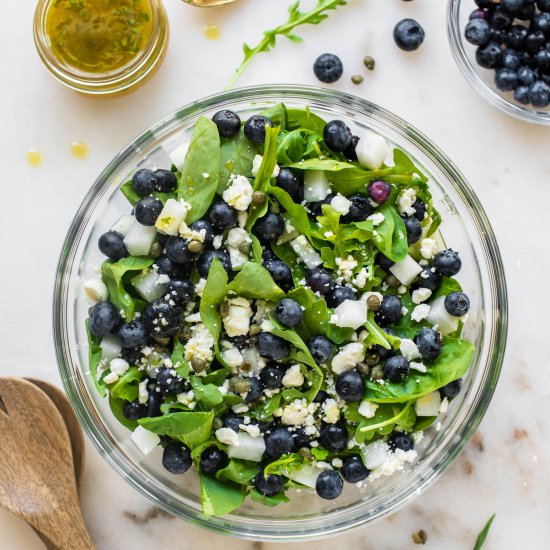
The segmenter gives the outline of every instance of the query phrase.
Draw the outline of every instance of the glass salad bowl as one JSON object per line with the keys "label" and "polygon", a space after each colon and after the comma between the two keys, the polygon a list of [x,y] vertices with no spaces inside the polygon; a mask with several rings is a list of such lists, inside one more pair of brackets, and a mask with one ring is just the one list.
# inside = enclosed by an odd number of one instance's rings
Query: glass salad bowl
{"label": "glass salad bowl", "polygon": [[478,7],[473,0],[448,0],[447,29],[451,50],[461,72],[477,92],[489,103],[516,118],[532,123],[544,125],[550,125],[550,106],[543,109],[538,109],[530,105],[524,106],[515,101],[513,97],[513,92],[503,92],[497,89],[494,83],[495,71],[484,68],[478,65],[475,58],[476,46],[468,43],[463,35],[470,13]]}
{"label": "glass salad bowl", "polygon": [[[247,539],[270,541],[308,540],[345,532],[390,514],[411,501],[439,477],[458,455],[474,433],[486,410],[495,389],[504,356],[507,325],[506,285],[499,250],[489,222],[475,194],[451,161],[426,137],[402,120],[372,103],[336,91],[296,86],[259,86],[221,93],[180,109],[146,131],[114,158],[93,185],[76,214],[63,247],[57,273],[54,301],[54,335],[60,371],[66,390],[79,419],[105,460],[134,487],[167,512],[214,531]],[[405,150],[429,178],[435,205],[443,216],[442,233],[449,246],[460,251],[464,267],[458,277],[471,299],[470,315],[463,336],[475,344],[476,352],[461,393],[453,401],[440,423],[429,429],[416,449],[419,457],[415,464],[402,471],[359,487],[348,483],[341,497],[334,502],[324,501],[312,492],[291,490],[290,502],[272,508],[247,500],[239,510],[222,517],[213,517],[202,514],[198,477],[192,469],[184,476],[173,476],[162,468],[160,447],[145,458],[130,439],[131,433],[118,422],[109,408],[108,401],[97,394],[88,371],[88,350],[85,325],[88,309],[83,290],[84,283],[96,275],[97,266],[104,260],[97,247],[98,238],[129,208],[119,188],[138,167],[170,167],[170,154],[189,138],[190,129],[199,115],[211,116],[222,108],[232,109],[244,117],[282,101],[290,107],[306,107],[326,119],[344,119],[355,134],[368,127],[385,136],[391,144]]]}

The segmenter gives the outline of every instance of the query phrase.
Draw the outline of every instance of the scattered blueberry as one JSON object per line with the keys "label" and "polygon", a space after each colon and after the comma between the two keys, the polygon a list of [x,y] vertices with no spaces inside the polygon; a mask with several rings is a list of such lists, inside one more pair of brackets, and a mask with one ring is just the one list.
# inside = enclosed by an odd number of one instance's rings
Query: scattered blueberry
{"label": "scattered blueberry", "polygon": [[514,91],[514,99],[519,103],[525,105],[529,104],[529,87],[524,85],[519,85]]}
{"label": "scattered blueberry", "polygon": [[188,447],[182,444],[173,442],[168,444],[164,449],[162,460],[163,467],[172,474],[183,474],[191,467],[192,463],[191,453]]}
{"label": "scattered blueberry", "polygon": [[252,377],[247,379],[250,384],[250,388],[247,392],[245,396],[245,401],[248,403],[254,403],[260,399],[263,395],[263,387],[262,383],[259,378]]}
{"label": "scattered blueberry", "polygon": [[367,478],[370,473],[370,470],[366,468],[360,455],[352,455],[347,457],[343,460],[342,475],[345,480],[350,483],[357,483]]}
{"label": "scattered blueberry", "polygon": [[402,315],[402,302],[400,297],[396,295],[385,295],[383,298],[379,308],[376,314],[376,319],[379,324],[384,325],[391,325],[398,322]]}
{"label": "scattered blueberry", "polygon": [[240,425],[244,424],[244,418],[241,416],[239,416],[232,412],[229,412],[222,418],[223,426],[232,429],[237,432],[239,431]]}
{"label": "scattered blueberry", "polygon": [[303,312],[299,303],[292,299],[288,298],[283,298],[277,305],[274,311],[274,316],[284,327],[289,328],[297,326],[303,320]]}
{"label": "scattered blueberry", "polygon": [[160,393],[161,393],[165,396],[172,395],[176,395],[182,392],[184,388],[183,381],[172,368],[162,367],[158,369],[156,377],[156,386]]}
{"label": "scattered blueberry", "polygon": [[308,204],[307,206],[311,213],[312,217],[317,217],[323,215],[322,208],[323,204],[330,204],[335,195],[329,194],[325,199],[318,201],[313,202]]}
{"label": "scattered blueberry", "polygon": [[209,219],[214,227],[220,230],[232,228],[237,225],[238,211],[222,201],[216,201],[211,207],[209,213]]}
{"label": "scattered blueberry", "polygon": [[402,356],[393,355],[386,360],[384,366],[384,377],[391,382],[395,383],[399,383],[409,374],[410,368],[409,361]]}
{"label": "scattered blueberry", "polygon": [[445,308],[448,313],[453,316],[460,317],[468,313],[470,306],[470,301],[467,295],[463,292],[452,292],[446,296],[444,303]]}
{"label": "scattered blueberry", "polygon": [[155,263],[153,265],[159,274],[171,276],[177,272],[177,267],[168,256],[164,254],[159,257],[155,259]]}
{"label": "scattered blueberry", "polygon": [[493,41],[484,46],[480,47],[476,50],[476,60],[479,65],[485,68],[491,69],[499,67],[501,63],[502,59],[502,51],[499,44]]}
{"label": "scattered blueberry", "polygon": [[405,226],[407,237],[407,241],[409,245],[413,244],[419,241],[422,236],[422,227],[419,220],[414,216],[403,216],[402,218]]}
{"label": "scattered blueberry", "polygon": [[523,85],[528,86],[532,84],[536,81],[537,77],[537,73],[531,68],[526,66],[521,66],[518,70],[517,74],[519,83]]}
{"label": "scattered blueberry", "polygon": [[163,395],[159,392],[154,391],[150,391],[146,407],[145,417],[151,418],[161,415],[161,408],[160,408],[163,403],[164,399]]}
{"label": "scattered blueberry", "polygon": [[293,287],[293,282],[292,273],[290,268],[287,264],[280,260],[270,260],[263,263],[263,266],[268,270],[272,277],[274,281],[279,287],[285,291],[287,291]]}
{"label": "scattered blueberry", "polygon": [[494,80],[497,88],[502,91],[506,92],[514,90],[518,83],[517,72],[507,68],[503,68],[496,71]]}
{"label": "scattered blueberry", "polygon": [[129,323],[123,324],[118,331],[118,335],[121,345],[128,348],[136,348],[144,346],[147,342],[148,334],[144,324],[139,320],[134,320]]}
{"label": "scattered blueberry", "polygon": [[355,370],[349,370],[340,374],[336,380],[335,389],[339,397],[345,401],[350,402],[357,401],[363,398],[365,390],[364,380],[362,375]]}
{"label": "scattered blueberry", "polygon": [[349,160],[353,161],[357,161],[358,160],[356,151],[356,147],[358,143],[360,138],[356,135],[352,135],[351,143],[343,152],[344,156]]}
{"label": "scattered blueberry", "polygon": [[269,364],[260,371],[260,377],[265,386],[270,389],[274,389],[278,388],[282,386],[282,380],[284,376],[285,372],[283,368],[276,364]]}
{"label": "scattered blueberry", "polygon": [[319,475],[316,481],[316,493],[322,498],[328,500],[333,500],[340,496],[343,490],[343,481],[341,476],[336,470],[323,470]]}
{"label": "scattered blueberry", "polygon": [[399,48],[405,51],[413,51],[419,48],[425,37],[425,32],[421,25],[413,19],[404,19],[396,24],[393,33],[395,42]]}
{"label": "scattered blueberry", "polygon": [[462,266],[462,262],[459,256],[459,254],[451,249],[449,249],[437,253],[434,258],[433,262],[433,266],[440,274],[451,277],[457,274],[460,270]]}
{"label": "scattered blueberry", "polygon": [[278,214],[269,212],[255,223],[253,230],[254,234],[261,240],[265,242],[275,241],[285,232],[285,223],[283,218]]}
{"label": "scattered blueberry", "polygon": [[[550,49],[545,49],[544,49],[537,52],[534,57],[539,71],[542,74],[550,74]],[[549,42],[549,48],[550,48],[550,40]],[[549,14],[550,18],[550,12]]]}
{"label": "scattered blueberry", "polygon": [[469,20],[477,19],[481,19],[486,20],[488,19],[488,11],[487,11],[483,9],[476,9],[471,12],[469,16]]}
{"label": "scattered blueberry", "polygon": [[133,401],[131,402],[125,402],[123,406],[122,411],[124,417],[130,420],[135,421],[143,417],[144,411],[144,407],[137,401]]}
{"label": "scattered blueberry", "polygon": [[522,25],[513,25],[508,31],[505,42],[508,47],[517,49],[518,50],[523,50],[525,46],[526,39],[528,34],[528,29]]}
{"label": "scattered blueberry", "polygon": [[332,308],[336,308],[337,307],[346,300],[356,300],[356,292],[352,288],[345,286],[336,286],[326,297],[326,301],[328,306]]}
{"label": "scattered blueberry", "polygon": [[188,249],[188,243],[185,239],[173,236],[169,238],[165,246],[165,252],[167,256],[173,263],[185,266],[185,267],[190,268],[193,262],[194,256]]}
{"label": "scattered blueberry", "polygon": [[344,121],[340,120],[331,120],[325,126],[323,132],[323,136],[325,143],[330,150],[337,152],[342,152],[350,146],[352,142],[352,135],[351,131]]}
{"label": "scattered blueberry", "polygon": [[[508,49],[503,50],[502,59],[502,68],[511,70],[515,74],[519,68],[522,62],[522,57],[519,53],[509,47]],[[497,75],[499,72],[497,70]]]}
{"label": "scattered blueberry", "polygon": [[462,387],[462,379],[460,378],[455,380],[440,388],[439,391],[442,398],[446,398],[451,399],[455,398],[460,392]]}
{"label": "scattered blueberry", "polygon": [[263,357],[276,361],[280,361],[286,358],[290,352],[290,344],[285,340],[268,332],[261,332],[257,337],[257,344],[258,353]]}
{"label": "scattered blueberry", "polygon": [[213,115],[212,120],[217,126],[220,136],[228,138],[232,137],[239,133],[241,126],[241,119],[236,113],[227,109],[219,111]]}
{"label": "scattered blueberry", "polygon": [[542,31],[546,35],[550,35],[550,13],[546,12],[537,13],[533,18],[531,22],[531,30],[538,31]]}
{"label": "scattered blueberry", "polygon": [[140,349],[134,348],[127,348],[123,347],[121,351],[121,358],[125,360],[129,365],[138,365],[144,357],[142,354]]}
{"label": "scattered blueberry", "polygon": [[323,336],[312,336],[307,342],[307,346],[310,352],[316,363],[321,364],[328,362],[332,358],[334,351],[333,345],[329,339]]}
{"label": "scattered blueberry", "polygon": [[375,202],[380,204],[386,202],[389,198],[391,194],[391,186],[387,182],[380,180],[376,180],[369,185],[368,190],[369,195],[371,199]]}
{"label": "scattered blueberry", "polygon": [[135,217],[138,222],[146,226],[154,226],[163,208],[162,202],[154,196],[147,196],[138,201],[135,206]]}
{"label": "scattered blueberry", "polygon": [[314,399],[314,402],[317,403],[322,403],[328,399],[329,398],[329,394],[324,390],[319,390],[317,394]]}
{"label": "scattered blueberry", "polygon": [[160,338],[171,336],[177,332],[181,323],[181,312],[179,308],[171,305],[162,300],[156,300],[147,305],[144,311],[142,317],[145,326],[150,334],[155,337]]}
{"label": "scattered blueberry", "polygon": [[347,197],[351,202],[350,210],[346,215],[342,216],[341,221],[344,223],[358,222],[366,220],[373,212],[374,210],[367,197],[358,194],[354,194]]}
{"label": "scattered blueberry", "polygon": [[441,336],[438,331],[431,328],[422,328],[421,330],[415,338],[415,342],[423,359],[431,361],[437,359],[440,353],[443,344]]}
{"label": "scattered blueberry", "polygon": [[222,265],[227,272],[231,272],[231,260],[229,255],[227,251],[223,249],[216,249],[212,250],[208,250],[202,253],[199,257],[197,261],[197,269],[202,278],[207,278],[210,267],[214,259],[217,258],[219,259]]}
{"label": "scattered blueberry", "polygon": [[95,337],[102,338],[113,333],[118,329],[122,322],[122,319],[119,311],[115,305],[110,302],[102,302],[95,305],[90,309],[89,316],[89,327],[90,331]]}
{"label": "scattered blueberry", "polygon": [[491,33],[490,32],[491,28],[489,24],[486,20],[482,19],[471,19],[467,24],[465,30],[465,37],[467,41],[474,45],[479,46],[485,46],[489,42]]}
{"label": "scattered blueberry", "polygon": [[259,144],[263,144],[265,140],[266,130],[265,131],[266,126],[272,127],[273,125],[272,121],[269,118],[262,115],[252,115],[246,122],[244,126],[244,133],[247,138],[254,143]]}
{"label": "scattered blueberry", "polygon": [[176,279],[170,281],[167,286],[166,293],[168,296],[168,300],[171,300],[178,305],[181,306],[185,305],[190,302],[194,294],[194,285],[187,279]]}
{"label": "scattered blueberry", "polygon": [[139,195],[143,197],[151,194],[155,188],[157,183],[157,180],[154,172],[150,170],[146,169],[139,169],[133,176],[131,181],[131,185],[134,191]]}
{"label": "scattered blueberry", "polygon": [[266,447],[265,454],[272,460],[277,460],[284,454],[292,453],[294,449],[294,440],[290,432],[284,428],[278,428],[265,436],[265,443]]}
{"label": "scattered blueberry", "polygon": [[211,246],[213,242],[214,236],[214,230],[212,224],[207,220],[201,219],[193,223],[189,226],[191,230],[195,231],[200,232],[204,231],[204,246]]}
{"label": "scattered blueberry", "polygon": [[128,251],[124,243],[124,238],[120,233],[111,230],[101,235],[98,242],[98,246],[101,252],[112,260],[117,261],[129,255]]}
{"label": "scattered blueberry", "polygon": [[405,451],[409,451],[414,449],[414,444],[410,436],[402,432],[393,432],[389,438],[387,442],[391,450],[395,451],[395,450],[399,449]]}
{"label": "scattered blueberry", "polygon": [[348,432],[345,423],[342,422],[338,422],[334,424],[323,424],[320,430],[320,440],[323,446],[328,450],[334,452],[340,452],[346,448],[348,440]]}
{"label": "scattered blueberry", "polygon": [[215,446],[210,446],[202,452],[200,459],[200,470],[203,474],[210,475],[214,475],[218,471],[226,467],[229,461],[226,453],[217,447]]}
{"label": "scattered blueberry", "polygon": [[418,197],[413,204],[412,206],[416,212],[412,215],[420,222],[421,222],[426,218],[427,212],[427,207],[425,203],[421,200]]}
{"label": "scattered blueberry", "polygon": [[282,167],[276,179],[277,186],[286,191],[297,204],[303,200],[303,185],[298,176],[297,173],[286,167]]}
{"label": "scattered blueberry", "polygon": [[257,491],[263,495],[268,497],[276,495],[282,491],[284,482],[282,476],[274,474],[269,474],[266,479],[262,470],[255,477],[253,481]]}
{"label": "scattered blueberry", "polygon": [[395,263],[380,252],[379,252],[376,257],[376,262],[384,271],[388,273],[390,269]]}
{"label": "scattered blueberry", "polygon": [[176,188],[177,184],[177,179],[175,175],[172,171],[164,169],[157,169],[154,174],[155,174],[156,178],[155,190],[161,192],[167,193],[172,191]]}
{"label": "scattered blueberry", "polygon": [[333,83],[340,79],[343,73],[343,65],[339,57],[333,54],[325,53],[318,57],[315,62],[313,68],[315,75],[321,82],[328,83]]}
{"label": "scattered blueberry", "polygon": [[529,88],[529,97],[531,104],[535,107],[539,108],[543,108],[547,107],[550,103],[550,86],[543,81],[539,80],[532,84]]}
{"label": "scattered blueberry", "polygon": [[[394,351],[392,347],[388,349],[379,344],[376,344],[371,347],[371,352],[377,354],[379,358],[383,360],[386,359],[394,354]],[[382,330],[387,334],[395,336],[394,330],[383,326]]]}
{"label": "scattered blueberry", "polygon": [[315,292],[319,292],[321,295],[325,295],[331,292],[337,286],[331,275],[323,268],[315,268],[308,271],[305,278],[306,284],[308,286]]}
{"label": "scattered blueberry", "polygon": [[544,33],[538,29],[537,31],[533,31],[528,34],[526,38],[525,45],[526,50],[531,53],[534,54],[545,46],[546,39]]}

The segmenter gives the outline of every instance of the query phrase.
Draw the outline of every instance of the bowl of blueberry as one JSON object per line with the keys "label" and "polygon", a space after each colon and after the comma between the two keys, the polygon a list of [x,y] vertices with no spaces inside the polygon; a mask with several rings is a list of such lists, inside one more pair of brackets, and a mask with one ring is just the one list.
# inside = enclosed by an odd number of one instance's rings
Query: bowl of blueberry
{"label": "bowl of blueberry", "polygon": [[550,125],[550,0],[450,0],[448,10],[448,34],[453,54],[463,74],[474,88],[493,105],[515,117],[533,123]]}
{"label": "bowl of blueberry", "polygon": [[164,510],[212,530],[244,538],[269,541],[306,540],[345,532],[391,513],[412,500],[441,475],[472,436],[492,397],[502,364],[507,328],[506,285],[496,239],[478,199],[450,160],[415,128],[377,106],[344,93],[307,87],[264,86],[223,93],[184,107],[149,129],[112,160],[85,197],[66,238],[57,273],[54,306],[54,330],[60,372],[76,414],[99,451],[122,477]]}

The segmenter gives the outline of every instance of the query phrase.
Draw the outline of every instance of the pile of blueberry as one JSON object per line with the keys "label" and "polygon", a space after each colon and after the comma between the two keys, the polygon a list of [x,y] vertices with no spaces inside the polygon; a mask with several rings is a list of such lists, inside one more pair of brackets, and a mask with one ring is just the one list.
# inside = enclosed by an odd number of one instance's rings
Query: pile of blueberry
{"label": "pile of blueberry", "polygon": [[478,8],[471,13],[469,21],[465,28],[465,37],[467,41],[478,47],[476,54],[476,62],[482,67],[495,70],[495,86],[503,92],[513,92],[514,98],[518,103],[544,109],[550,104],[550,0],[475,0]]}

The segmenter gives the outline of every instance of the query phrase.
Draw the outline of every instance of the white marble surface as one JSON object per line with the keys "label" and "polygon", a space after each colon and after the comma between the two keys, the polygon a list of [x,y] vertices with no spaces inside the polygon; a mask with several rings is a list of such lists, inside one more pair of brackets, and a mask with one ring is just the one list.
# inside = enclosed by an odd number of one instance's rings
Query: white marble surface
{"label": "white marble surface", "polygon": [[[550,298],[548,291],[550,175],[550,130],[515,121],[485,104],[463,79],[453,61],[446,39],[444,0],[352,0],[320,27],[301,30],[306,42],[300,45],[281,40],[276,50],[255,60],[239,84],[284,83],[317,84],[310,68],[316,55],[328,50],[340,55],[346,67],[345,77],[333,87],[367,97],[408,120],[437,142],[456,162],[479,194],[497,233],[505,263],[510,293],[510,329],[506,360],[498,390],[476,437],[446,475],[429,491],[404,510],[379,523],[334,540],[299,545],[320,550],[331,548],[373,550],[414,548],[410,534],[424,528],[430,548],[471,549],[476,535],[492,512],[498,513],[486,549],[548,548],[550,537],[550,427],[549,372],[546,347]],[[31,34],[33,2],[8,2],[0,20],[3,77],[0,92],[0,119],[4,128],[0,150],[2,202],[0,221],[3,249],[0,277],[0,375],[37,376],[59,383],[51,333],[51,296],[58,253],[72,215],[92,181],[113,155],[145,128],[179,106],[221,89],[240,60],[242,39],[257,41],[261,30],[285,18],[286,0],[239,0],[231,7],[201,11],[176,0],[166,0],[173,35],[165,63],[151,83],[127,97],[105,100],[82,97],[64,88],[48,75],[35,52]],[[93,538],[99,550],[163,548],[273,549],[276,545],[237,541],[214,535],[160,513],[121,479],[102,460],[90,444],[82,487],[82,507]],[[18,520],[0,509],[1,550],[35,550],[43,547],[31,530]],[[396,49],[391,34],[394,22],[408,15],[419,19],[426,29],[427,39],[419,52],[409,55]],[[91,153],[84,162],[71,157],[69,146],[75,139],[87,142]],[[43,153],[44,164],[35,170],[26,165],[26,151],[33,146]],[[205,24],[218,24],[223,32],[219,42],[206,41],[201,30]],[[377,59],[376,71],[366,74],[361,60],[367,52]],[[365,74],[365,82],[357,87],[349,81],[353,73]]]}

